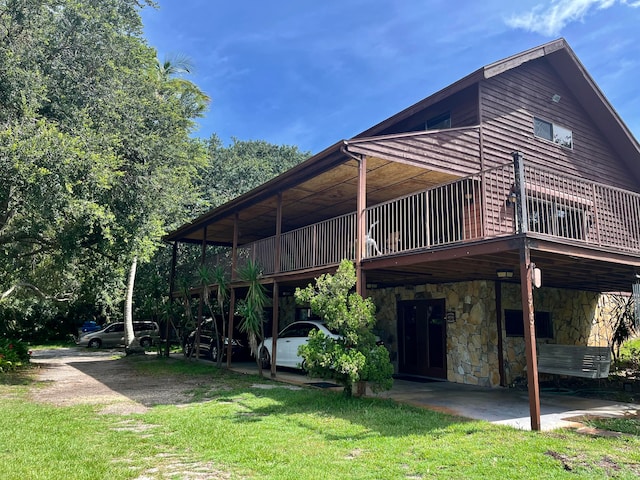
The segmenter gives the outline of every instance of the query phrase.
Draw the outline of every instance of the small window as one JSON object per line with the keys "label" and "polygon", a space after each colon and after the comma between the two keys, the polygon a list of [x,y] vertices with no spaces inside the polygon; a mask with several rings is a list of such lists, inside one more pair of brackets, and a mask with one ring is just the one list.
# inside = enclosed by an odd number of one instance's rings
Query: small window
{"label": "small window", "polygon": [[427,120],[426,125],[426,130],[435,130],[451,128],[451,120],[450,111],[445,113],[437,116]]}
{"label": "small window", "polygon": [[568,129],[544,120],[534,117],[534,136],[545,139],[567,148],[573,148],[572,135],[572,131]]}
{"label": "small window", "polygon": [[[523,310],[505,310],[505,328],[507,337],[524,337]],[[550,312],[535,312],[535,327],[536,337],[548,339],[553,338],[553,327]]]}

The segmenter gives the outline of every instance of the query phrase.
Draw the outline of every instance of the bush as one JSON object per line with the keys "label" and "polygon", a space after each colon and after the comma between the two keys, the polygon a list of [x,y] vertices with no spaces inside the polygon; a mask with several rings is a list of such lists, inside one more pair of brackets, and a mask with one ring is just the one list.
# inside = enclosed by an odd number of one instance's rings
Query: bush
{"label": "bush", "polygon": [[343,260],[335,275],[322,275],[316,281],[316,286],[309,285],[305,290],[297,289],[295,295],[298,302],[309,304],[313,312],[324,320],[329,328],[341,336],[340,341],[329,338],[319,331],[310,333],[308,343],[299,347],[299,354],[305,359],[305,367],[311,375],[334,379],[344,386],[346,395],[350,395],[354,384],[358,382],[369,382],[374,391],[391,388],[393,369],[387,349],[383,346],[376,344],[376,338],[372,331],[375,324],[375,306],[370,298],[365,299],[351,291],[356,282],[354,265],[349,260]]}
{"label": "bush", "polygon": [[16,340],[0,337],[0,372],[4,372],[15,369],[25,364],[29,364],[30,353],[26,344],[20,340]]}

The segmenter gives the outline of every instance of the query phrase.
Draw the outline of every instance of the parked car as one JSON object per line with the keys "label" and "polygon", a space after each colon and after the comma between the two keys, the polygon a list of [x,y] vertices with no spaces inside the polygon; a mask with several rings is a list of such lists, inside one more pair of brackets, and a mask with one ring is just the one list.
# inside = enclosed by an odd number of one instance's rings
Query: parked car
{"label": "parked car", "polygon": [[[107,325],[99,331],[87,333],[79,337],[76,343],[80,346],[85,346],[93,348],[125,346],[125,324],[122,322],[115,322]],[[150,346],[159,339],[159,327],[156,322],[146,321],[140,322],[133,322],[133,326],[135,334],[139,341],[141,346],[146,348]]]}
{"label": "parked car", "polygon": [[98,331],[102,329],[103,327],[97,324],[97,322],[93,321],[84,321],[81,327],[81,334],[83,334]]}
{"label": "parked car", "polygon": [[[340,340],[341,336],[329,330],[325,323],[318,321],[298,321],[292,323],[284,328],[278,335],[276,361],[276,366],[304,369],[304,363],[303,358],[298,355],[298,347],[308,342],[308,338],[311,331],[319,330],[329,337]],[[270,368],[272,355],[272,337],[268,337],[261,343],[258,351],[260,352],[260,360],[264,368]]]}
{"label": "parked car", "polygon": [[[212,318],[208,318],[203,321],[200,329],[199,346],[200,357],[210,359],[217,362],[218,358],[218,353],[214,327]],[[183,352],[186,357],[195,356],[197,330],[192,330],[183,343]],[[235,332],[232,341],[232,357],[237,357],[245,355],[247,351],[241,338],[236,338]],[[226,356],[228,343],[228,338],[225,338],[222,355],[223,360]],[[218,331],[221,332],[221,327]]]}

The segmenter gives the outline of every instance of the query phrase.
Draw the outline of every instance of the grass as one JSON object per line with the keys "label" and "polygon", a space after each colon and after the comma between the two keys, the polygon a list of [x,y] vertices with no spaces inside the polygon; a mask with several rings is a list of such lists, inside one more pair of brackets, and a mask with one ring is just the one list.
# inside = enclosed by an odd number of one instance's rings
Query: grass
{"label": "grass", "polygon": [[[589,437],[569,431],[538,433],[515,430],[376,399],[347,399],[333,392],[307,389],[295,390],[267,380],[218,370],[210,364],[166,359],[137,359],[133,357],[113,361],[130,362],[140,375],[187,375],[203,379],[192,393],[194,402],[182,406],[165,405],[153,407],[141,415],[97,415],[102,406],[57,407],[34,403],[28,394],[33,385],[17,382],[0,382],[0,479],[84,479],[195,478],[352,479],[493,478],[636,478],[640,473],[640,439],[637,432],[618,438]],[[199,478],[195,473],[208,472]]]}
{"label": "grass", "polygon": [[599,429],[639,436],[640,436],[640,417],[634,418],[595,418],[587,421],[588,425]]}

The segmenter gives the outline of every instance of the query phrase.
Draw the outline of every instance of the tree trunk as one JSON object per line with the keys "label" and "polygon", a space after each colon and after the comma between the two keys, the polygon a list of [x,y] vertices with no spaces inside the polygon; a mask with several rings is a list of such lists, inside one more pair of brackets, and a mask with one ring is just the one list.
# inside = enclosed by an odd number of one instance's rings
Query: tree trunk
{"label": "tree trunk", "polygon": [[125,319],[125,352],[127,355],[138,354],[144,354],[144,350],[135,336],[135,332],[133,326],[133,316],[132,312],[133,294],[135,279],[137,264],[137,257],[134,257],[132,263],[128,281],[124,315]]}

